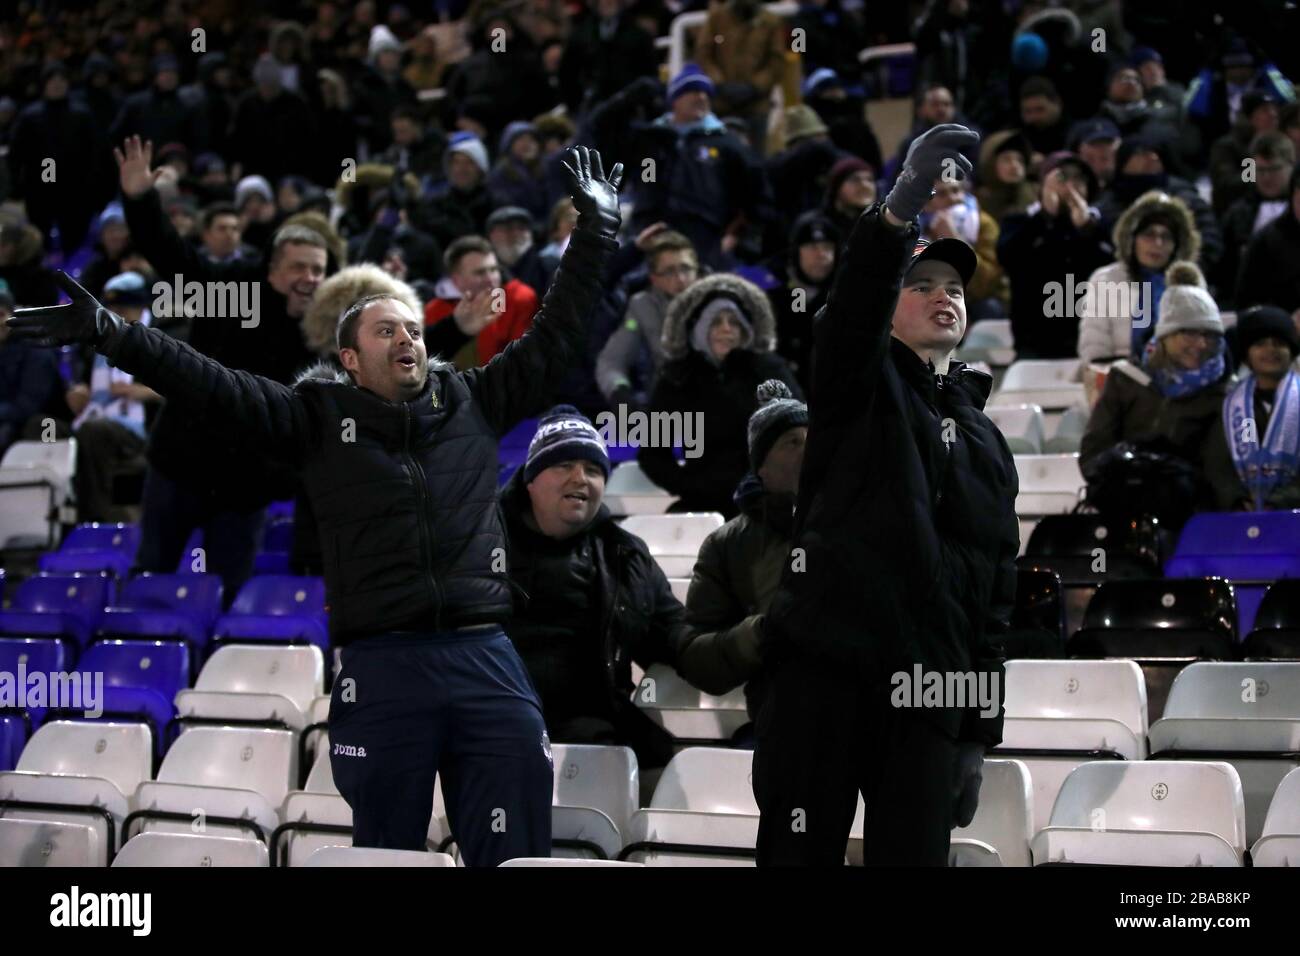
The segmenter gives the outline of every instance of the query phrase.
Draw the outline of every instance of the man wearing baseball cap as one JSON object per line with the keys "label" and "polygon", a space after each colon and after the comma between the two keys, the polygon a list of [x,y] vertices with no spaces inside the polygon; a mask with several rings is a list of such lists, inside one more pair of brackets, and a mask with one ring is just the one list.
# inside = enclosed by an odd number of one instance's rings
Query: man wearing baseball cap
{"label": "man wearing baseball cap", "polygon": [[[1018,528],[1014,507],[1018,485],[1013,459],[997,427],[983,414],[992,378],[951,358],[966,329],[965,286],[975,269],[975,253],[959,239],[918,242],[917,218],[939,178],[970,176],[979,135],[958,125],[942,123],[914,140],[890,196],[858,218],[816,329],[807,449],[799,483],[791,559],[763,624],[764,653],[773,673],[758,720],[753,782],[762,815],[758,838],[759,865],[841,865],[860,792],[865,803],[863,860],[868,864],[946,866],[951,827],[969,825],[976,811],[984,750],[1001,742],[1002,653],[997,636],[1007,629],[1014,597]],[[946,691],[922,695],[937,679]]]}

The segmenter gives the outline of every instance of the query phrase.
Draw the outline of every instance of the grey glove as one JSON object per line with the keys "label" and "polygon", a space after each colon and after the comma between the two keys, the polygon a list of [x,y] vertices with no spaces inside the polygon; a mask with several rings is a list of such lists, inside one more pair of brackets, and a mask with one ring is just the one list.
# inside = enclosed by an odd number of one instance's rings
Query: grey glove
{"label": "grey glove", "polygon": [[978,805],[979,792],[982,781],[982,769],[985,747],[980,743],[963,742],[958,744],[958,750],[953,773],[953,790],[954,794],[952,827],[966,827],[973,821]]}
{"label": "grey glove", "polygon": [[944,161],[952,160],[960,174],[959,179],[973,176],[973,166],[961,150],[973,148],[980,142],[979,134],[958,124],[943,124],[934,127],[916,138],[911,144],[897,179],[884,204],[894,216],[905,222],[915,219],[934,193],[933,184],[950,166]]}
{"label": "grey glove", "polygon": [[560,160],[569,178],[569,192],[579,216],[577,228],[612,238],[616,236],[621,222],[618,195],[623,173],[623,164],[617,163],[606,180],[599,152],[582,146],[575,146],[568,149],[568,161]]}
{"label": "grey glove", "polygon": [[64,271],[58,270],[52,274],[56,283],[72,300],[62,305],[22,309],[16,311],[6,323],[15,339],[27,341],[37,346],[50,347],[79,343],[90,343],[98,351],[105,351],[108,344],[125,326],[124,321],[101,304]]}

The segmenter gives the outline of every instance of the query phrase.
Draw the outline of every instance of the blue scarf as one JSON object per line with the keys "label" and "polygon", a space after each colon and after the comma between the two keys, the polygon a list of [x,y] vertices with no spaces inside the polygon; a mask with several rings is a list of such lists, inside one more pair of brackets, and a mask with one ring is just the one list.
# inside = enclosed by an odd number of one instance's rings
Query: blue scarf
{"label": "blue scarf", "polygon": [[1292,369],[1279,384],[1272,413],[1261,441],[1256,425],[1248,435],[1243,422],[1256,419],[1254,400],[1256,377],[1250,374],[1232,390],[1224,404],[1223,423],[1234,465],[1243,484],[1252,498],[1256,510],[1263,510],[1264,503],[1275,487],[1294,482],[1300,475],[1300,376]]}
{"label": "blue scarf", "polygon": [[[1134,321],[1131,325],[1131,354],[1136,357],[1142,356],[1144,348],[1152,336],[1157,317],[1157,307],[1165,289],[1166,281],[1162,271],[1142,269],[1139,274],[1139,294],[1133,304],[1133,317]],[[1137,320],[1145,316],[1145,322],[1140,326]]]}
{"label": "blue scarf", "polygon": [[1142,366],[1152,377],[1154,385],[1164,397],[1176,399],[1194,394],[1213,384],[1223,377],[1225,365],[1225,344],[1221,338],[1216,354],[1196,368],[1189,370],[1173,367],[1152,369],[1149,364],[1158,344],[1153,338],[1146,346],[1143,355]]}

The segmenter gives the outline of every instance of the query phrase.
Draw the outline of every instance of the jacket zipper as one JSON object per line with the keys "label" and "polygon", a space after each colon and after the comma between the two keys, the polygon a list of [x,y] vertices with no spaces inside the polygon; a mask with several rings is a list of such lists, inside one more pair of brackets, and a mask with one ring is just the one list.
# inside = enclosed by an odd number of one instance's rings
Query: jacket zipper
{"label": "jacket zipper", "polygon": [[942,434],[945,404],[942,400],[943,396],[943,376],[935,376],[935,407],[940,416],[941,442],[943,449],[943,460],[936,485],[936,491],[932,507],[937,510],[943,499],[943,489],[946,479],[950,462],[951,449],[949,442],[942,440]]}
{"label": "jacket zipper", "polygon": [[407,470],[415,485],[420,507],[420,518],[418,522],[421,542],[421,555],[435,598],[435,631],[442,632],[441,613],[443,602],[442,593],[435,576],[433,566],[433,549],[431,539],[429,541],[431,516],[429,512],[425,472],[417,459],[410,450],[410,405],[403,402],[404,424],[404,455],[410,466]]}

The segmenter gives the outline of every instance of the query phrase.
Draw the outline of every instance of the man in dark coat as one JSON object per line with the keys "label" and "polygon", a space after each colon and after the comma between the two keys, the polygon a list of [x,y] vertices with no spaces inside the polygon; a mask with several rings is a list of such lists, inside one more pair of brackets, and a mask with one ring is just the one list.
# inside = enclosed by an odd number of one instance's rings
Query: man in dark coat
{"label": "man in dark coat", "polygon": [[1235,301],[1239,310],[1254,305],[1275,305],[1295,314],[1300,313],[1300,165],[1296,165],[1289,183],[1289,208],[1268,225],[1254,235],[1244,253],[1236,287]]}
{"label": "man in dark coat", "polygon": [[337,343],[345,374],[305,375],[294,388],[245,372],[233,371],[154,330],[123,323],[62,272],[58,276],[71,304],[20,312],[8,323],[17,335],[47,345],[85,341],[173,402],[206,414],[207,428],[230,431],[263,454],[277,454],[299,470],[319,527],[332,642],[345,649],[329,712],[332,775],[352,811],[355,846],[424,850],[433,805],[435,776],[440,776],[451,826],[467,863],[489,867],[520,856],[547,856],[550,851],[552,764],[539,700],[502,627],[513,609],[508,578],[497,569],[506,542],[496,491],[497,442],[520,418],[536,413],[585,342],[585,316],[599,295],[602,269],[617,243],[619,166],[606,181],[599,155],[579,148],[573,155],[572,189],[579,220],[544,305],[530,333],[485,368],[460,373],[426,356],[420,317],[391,296],[362,297],[339,317]]}
{"label": "man in dark coat", "polygon": [[976,810],[984,749],[1001,741],[1002,660],[996,636],[1007,629],[1014,598],[1018,541],[1016,469],[1004,438],[982,411],[992,378],[949,359],[965,329],[964,286],[976,269],[975,252],[958,239],[919,243],[915,221],[942,173],[971,176],[972,164],[961,154],[977,149],[978,135],[957,125],[940,125],[918,137],[885,204],[875,204],[858,220],[817,328],[808,440],[799,486],[791,559],[762,626],[771,676],[758,719],[752,782],[762,815],[758,838],[758,865],[842,865],[859,791],[865,800],[864,859],[870,864],[946,865],[951,827],[968,825]]}
{"label": "man in dark coat", "polygon": [[683,608],[644,542],[616,524],[602,499],[611,464],[601,434],[572,405],[552,408],[540,421],[524,466],[515,473],[500,495],[510,543],[507,557],[510,576],[523,603],[505,629],[524,662],[540,698],[551,742],[629,746],[643,769],[666,766],[673,753],[673,738],[632,704],[632,662],[647,670],[655,662],[674,664],[674,648],[684,635]]}
{"label": "man in dark coat", "polygon": [[628,0],[595,0],[589,12],[575,23],[565,45],[559,71],[561,91],[571,115],[584,115],[592,105],[604,102],[639,77],[655,75],[659,67],[653,36],[641,29],[628,10]]}
{"label": "man in dark coat", "polygon": [[278,65],[264,56],[253,69],[254,88],[247,91],[236,106],[230,142],[233,157],[240,165],[240,175],[260,174],[272,182],[278,182],[282,177],[312,171],[316,165],[316,123],[311,108],[302,96],[282,88]]}
{"label": "man in dark coat", "polygon": [[175,142],[183,143],[193,155],[206,151],[209,146],[206,115],[202,107],[178,92],[179,66],[174,56],[163,54],[153,60],[153,81],[150,87],[127,97],[109,132],[110,141],[117,144],[129,136],[137,136],[160,145]]}

